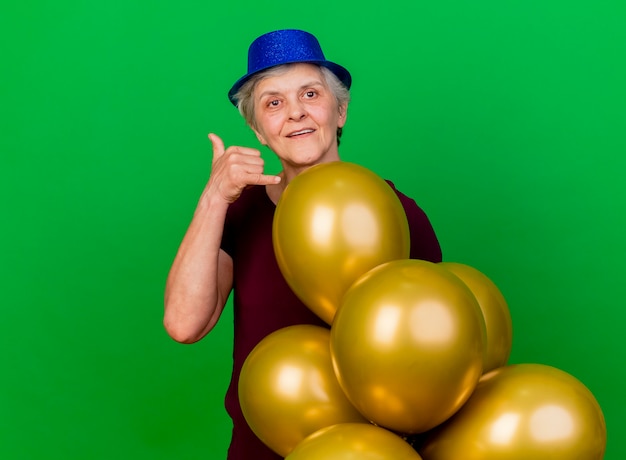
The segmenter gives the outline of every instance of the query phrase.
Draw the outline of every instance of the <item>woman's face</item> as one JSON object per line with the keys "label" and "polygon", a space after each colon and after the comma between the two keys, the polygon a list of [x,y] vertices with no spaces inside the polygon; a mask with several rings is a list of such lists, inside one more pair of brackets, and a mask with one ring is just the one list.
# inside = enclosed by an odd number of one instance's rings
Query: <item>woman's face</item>
{"label": "woman's face", "polygon": [[339,159],[336,138],[337,128],[345,125],[347,107],[339,107],[335,97],[317,66],[308,64],[295,64],[281,75],[265,78],[258,83],[253,93],[256,125],[255,133],[262,144],[270,147],[280,159],[284,167],[297,169]]}

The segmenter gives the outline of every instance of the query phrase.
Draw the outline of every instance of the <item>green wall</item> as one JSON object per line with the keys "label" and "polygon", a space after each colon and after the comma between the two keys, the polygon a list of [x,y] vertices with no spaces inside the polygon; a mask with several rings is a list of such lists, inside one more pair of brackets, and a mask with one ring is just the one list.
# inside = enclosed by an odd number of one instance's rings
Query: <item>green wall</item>
{"label": "green wall", "polygon": [[[29,0],[0,5],[0,190],[1,196],[0,457],[8,459],[224,459],[231,427],[221,405],[230,370],[231,312],[226,312],[216,331],[195,346],[184,346],[171,341],[161,327],[163,280],[209,173],[211,149],[205,134],[216,131],[228,144],[259,145],[224,94],[244,72],[246,47],[258,34],[281,27],[305,28],[318,35],[328,57],[346,66],[354,76],[353,99],[341,147],[342,158],[366,165],[414,197],[429,214],[442,243],[445,259],[475,266],[493,279],[509,301],[514,327],[512,362],[544,362],[570,372],[588,386],[603,407],[608,426],[607,460],[626,459],[624,305],[626,122],[626,4],[621,0],[443,1],[439,2],[397,1],[369,4],[358,1],[268,2]],[[276,163],[267,151],[268,170],[276,171]]]}

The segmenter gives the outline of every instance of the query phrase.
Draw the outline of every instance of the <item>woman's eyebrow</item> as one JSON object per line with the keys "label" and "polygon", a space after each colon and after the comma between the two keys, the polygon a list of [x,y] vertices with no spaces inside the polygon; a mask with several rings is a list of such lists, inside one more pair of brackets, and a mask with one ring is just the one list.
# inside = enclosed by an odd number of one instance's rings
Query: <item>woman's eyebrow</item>
{"label": "woman's eyebrow", "polygon": [[316,86],[323,86],[323,83],[319,80],[313,80],[304,84],[299,88],[302,89],[303,89],[307,87]]}
{"label": "woman's eyebrow", "polygon": [[[282,91],[275,89],[268,89],[259,94],[258,99],[262,99],[264,97],[268,96],[272,96],[281,94]],[[299,90],[302,90],[309,87],[320,86],[324,86],[321,80],[312,80],[305,83],[300,86]]]}

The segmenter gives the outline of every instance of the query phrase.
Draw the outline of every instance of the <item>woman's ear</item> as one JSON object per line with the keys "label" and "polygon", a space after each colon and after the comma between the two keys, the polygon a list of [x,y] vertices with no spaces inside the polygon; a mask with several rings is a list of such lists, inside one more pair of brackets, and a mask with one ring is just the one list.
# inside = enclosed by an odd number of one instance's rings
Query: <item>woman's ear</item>
{"label": "woman's ear", "polygon": [[263,136],[260,132],[253,128],[252,128],[259,142],[263,145],[267,145],[267,142]]}
{"label": "woman's ear", "polygon": [[345,125],[347,117],[347,110],[348,108],[347,104],[345,105],[339,105],[339,112],[338,127],[341,128]]}

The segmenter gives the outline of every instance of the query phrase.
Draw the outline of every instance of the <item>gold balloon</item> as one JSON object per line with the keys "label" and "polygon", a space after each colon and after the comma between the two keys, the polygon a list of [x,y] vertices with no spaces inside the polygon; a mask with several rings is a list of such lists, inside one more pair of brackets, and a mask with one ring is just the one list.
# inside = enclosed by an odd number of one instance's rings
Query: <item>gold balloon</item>
{"label": "gold balloon", "polygon": [[599,460],[603,458],[606,444],[606,425],[601,409],[591,392],[578,380],[564,371],[548,366],[537,364],[518,364],[499,368],[483,376],[473,394],[460,411],[440,427],[436,428],[419,450],[425,460],[446,460],[469,459],[492,460]]}
{"label": "gold balloon", "polygon": [[485,328],[480,308],[473,294],[459,278],[437,264],[419,260],[400,260],[384,264],[370,271],[359,279],[346,294],[331,328],[331,354],[338,379],[347,396],[359,411],[376,424],[400,433],[417,433],[427,431],[450,417],[469,397],[482,373],[482,359]]}
{"label": "gold balloon", "polygon": [[371,425],[363,424],[348,423],[330,426],[322,429],[311,435],[304,440],[287,456],[285,460],[344,460],[348,459],[369,460],[421,460],[420,456],[410,445],[397,435],[385,429]]}
{"label": "gold balloon", "polygon": [[242,411],[253,432],[270,448],[284,457],[305,437],[326,426],[344,422],[357,422],[368,423],[349,402],[341,390],[333,371],[329,348],[330,331],[325,328],[309,325],[297,325],[281,329],[265,337],[253,350],[245,361],[241,371],[238,390]]}
{"label": "gold balloon", "polygon": [[510,355],[512,344],[512,322],[507,303],[501,292],[491,279],[478,270],[470,266],[458,263],[448,262],[444,262],[440,264],[456,275],[468,286],[475,296],[481,308],[486,323],[486,342],[483,359],[483,374],[506,364]]}
{"label": "gold balloon", "polygon": [[284,191],[277,205],[273,223],[273,243],[278,264],[285,279],[294,292],[312,311],[330,325],[343,295],[356,279],[372,268],[385,262],[409,257],[410,241],[408,222],[403,207],[396,194],[386,182],[368,169],[348,162],[332,162],[314,166],[295,177]]}

